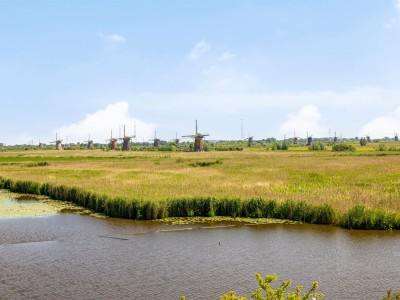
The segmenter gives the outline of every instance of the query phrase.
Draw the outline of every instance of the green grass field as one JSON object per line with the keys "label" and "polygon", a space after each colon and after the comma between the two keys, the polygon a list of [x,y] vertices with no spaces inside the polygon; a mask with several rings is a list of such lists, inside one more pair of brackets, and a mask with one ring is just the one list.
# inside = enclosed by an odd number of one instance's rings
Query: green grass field
{"label": "green grass field", "polygon": [[377,151],[378,144],[370,144],[366,147],[357,147],[357,152],[347,153],[340,153],[329,151],[308,151],[304,146],[287,151],[257,150],[246,149],[239,152],[206,152],[200,153],[166,152],[116,152],[96,150],[62,151],[10,151],[0,152],[0,177],[13,180],[21,180],[67,187],[75,187],[81,190],[105,197],[110,201],[115,198],[125,202],[132,200],[146,202],[159,203],[179,199],[200,199],[209,198],[247,201],[253,199],[274,200],[278,203],[288,200],[313,206],[328,204],[340,215],[359,205],[388,212],[400,212],[400,152]]}

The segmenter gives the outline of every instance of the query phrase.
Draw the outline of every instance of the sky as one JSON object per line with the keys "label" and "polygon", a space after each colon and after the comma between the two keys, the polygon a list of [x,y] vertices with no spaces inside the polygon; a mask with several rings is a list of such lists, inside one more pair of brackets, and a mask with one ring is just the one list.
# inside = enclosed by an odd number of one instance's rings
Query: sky
{"label": "sky", "polygon": [[137,141],[147,141],[155,136],[164,140],[195,133],[195,119],[200,132],[210,134],[209,139],[240,139],[244,136],[252,135],[256,139],[312,135],[316,137],[337,136],[350,137],[369,135],[373,138],[393,137],[400,129],[400,0],[266,0],[262,1],[214,0],[134,0],[8,1],[0,0],[0,142],[8,145],[54,141],[56,134],[66,142],[84,142],[90,136],[96,142],[103,142],[112,135],[117,138],[126,124],[126,135],[133,135],[136,126]]}

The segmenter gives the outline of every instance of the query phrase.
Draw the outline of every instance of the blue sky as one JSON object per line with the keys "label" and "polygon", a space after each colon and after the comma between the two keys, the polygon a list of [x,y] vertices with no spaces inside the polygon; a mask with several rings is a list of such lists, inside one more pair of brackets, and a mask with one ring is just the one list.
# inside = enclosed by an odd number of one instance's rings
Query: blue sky
{"label": "blue sky", "polygon": [[0,2],[0,120],[2,127],[0,142],[11,144],[54,140],[55,133],[71,142],[83,141],[90,134],[95,141],[104,141],[112,129],[117,136],[123,123],[131,135],[136,122],[138,140],[153,138],[155,129],[159,138],[170,140],[176,135],[193,134],[195,118],[199,120],[199,129],[210,134],[210,139],[239,139],[241,135],[241,119],[243,119],[245,136],[249,133],[257,139],[298,135],[328,136],[329,130],[347,137],[369,134],[373,137],[391,136],[400,130],[400,0],[337,0],[193,1],[4,1]]}

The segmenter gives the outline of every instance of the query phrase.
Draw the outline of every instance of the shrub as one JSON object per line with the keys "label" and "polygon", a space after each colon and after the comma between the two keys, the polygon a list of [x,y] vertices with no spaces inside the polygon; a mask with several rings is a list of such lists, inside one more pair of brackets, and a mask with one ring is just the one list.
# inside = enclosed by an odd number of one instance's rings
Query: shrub
{"label": "shrub", "polygon": [[196,167],[205,167],[215,165],[220,165],[222,164],[222,160],[221,159],[217,159],[217,160],[209,162],[201,161],[197,161],[194,163],[189,164],[189,166]]}
{"label": "shrub", "polygon": [[388,149],[388,147],[384,144],[379,144],[378,151],[387,151]]}
{"label": "shrub", "polygon": [[[259,273],[256,273],[256,279],[259,286],[257,290],[251,293],[251,299],[266,300],[273,300],[277,299],[282,300],[301,300],[320,299],[325,295],[317,292],[316,292],[319,286],[318,282],[315,281],[308,292],[303,292],[303,286],[297,286],[294,292],[288,292],[287,289],[291,286],[292,282],[291,280],[284,280],[279,287],[275,289],[270,286],[278,279],[278,275],[266,275],[264,279]],[[220,300],[246,300],[246,297],[238,297],[234,291],[233,291],[220,297]]]}
{"label": "shrub", "polygon": [[31,167],[39,167],[48,166],[51,164],[45,161],[43,162],[31,163],[26,166]]}
{"label": "shrub", "polygon": [[345,151],[352,152],[356,151],[355,147],[351,145],[347,144],[337,144],[332,147],[332,151],[339,152],[343,152]]}
{"label": "shrub", "polygon": [[288,144],[286,142],[280,143],[275,142],[272,146],[271,149],[274,150],[288,150],[289,148]]}
{"label": "shrub", "polygon": [[388,290],[390,291],[387,291],[387,296],[382,299],[384,300],[400,300],[400,291],[396,292],[393,292],[392,290]]}
{"label": "shrub", "polygon": [[314,143],[309,146],[308,149],[312,151],[315,151],[326,150],[326,148],[322,142],[317,142],[319,143]]}

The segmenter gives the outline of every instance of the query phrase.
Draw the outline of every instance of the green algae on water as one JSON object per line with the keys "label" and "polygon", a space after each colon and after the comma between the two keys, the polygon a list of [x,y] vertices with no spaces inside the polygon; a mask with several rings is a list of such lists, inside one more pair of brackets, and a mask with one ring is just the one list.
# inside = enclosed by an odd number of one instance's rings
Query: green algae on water
{"label": "green algae on water", "polygon": [[95,217],[104,218],[103,214],[95,213],[92,211],[76,205],[70,202],[52,200],[48,197],[35,195],[14,193],[6,190],[0,190],[0,218],[26,218],[50,216],[60,213],[72,213],[84,215],[89,215]]}

